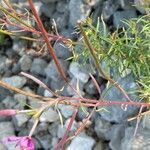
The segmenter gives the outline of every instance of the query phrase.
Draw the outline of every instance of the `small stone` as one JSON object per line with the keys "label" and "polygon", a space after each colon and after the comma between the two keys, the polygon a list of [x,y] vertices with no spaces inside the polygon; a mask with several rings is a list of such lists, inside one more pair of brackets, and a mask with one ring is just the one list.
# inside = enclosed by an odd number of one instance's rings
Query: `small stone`
{"label": "small stone", "polygon": [[95,141],[92,137],[88,136],[84,133],[79,133],[81,134],[77,136],[72,140],[71,144],[67,147],[67,150],[92,150],[93,147],[95,143]]}
{"label": "small stone", "polygon": [[32,66],[31,64],[30,72],[34,74],[39,75],[45,76],[45,72],[44,69],[45,69],[47,65],[46,61],[40,58],[35,58],[33,61]]}
{"label": "small stone", "polygon": [[11,122],[0,122],[0,132],[1,130],[0,137],[0,141],[4,139],[2,138],[6,138],[10,136],[15,135],[15,131],[13,125],[13,123]]}
{"label": "small stone", "polygon": [[8,96],[12,96],[12,92],[9,90],[0,86],[0,102]]}
{"label": "small stone", "polygon": [[137,131],[136,136],[134,136],[135,127],[128,127],[125,131],[125,135],[123,139],[121,141],[121,147],[118,149],[125,150],[149,150],[150,148],[150,134],[149,130],[143,129],[139,127]]}
{"label": "small stone", "polygon": [[[44,122],[40,122],[37,127],[35,133],[34,131],[34,135],[39,134],[39,135],[42,134],[47,134],[48,132],[49,123]],[[33,123],[34,123],[34,122],[33,121]]]}
{"label": "small stone", "polygon": [[7,96],[2,102],[8,110],[10,107],[10,109],[15,107],[15,106],[17,103],[18,102],[14,99],[15,98],[11,96]]}
{"label": "small stone", "polygon": [[49,3],[53,3],[61,0],[41,0],[42,2],[48,4]]}
{"label": "small stone", "polygon": [[16,87],[17,88],[21,88],[25,85],[27,80],[26,79],[25,77],[21,77],[16,75],[15,76],[7,77],[2,78],[2,81],[6,82],[6,83],[11,85],[12,86]]}
{"label": "small stone", "polygon": [[28,96],[28,101],[29,99],[28,103],[31,107],[36,108],[40,108],[41,104],[39,101],[40,100],[35,98],[29,97]]}
{"label": "small stone", "polygon": [[96,144],[93,150],[104,150],[105,148],[104,143],[101,141],[100,141],[97,143]]}
{"label": "small stone", "polygon": [[31,67],[32,62],[31,58],[27,55],[23,55],[20,59],[19,61],[21,68],[22,71],[28,71]]}
{"label": "small stone", "polygon": [[53,124],[48,125],[48,130],[50,134],[54,137],[57,137],[58,127],[59,125],[60,127],[60,122],[56,121],[58,122],[51,123]]}
{"label": "small stone", "polygon": [[46,150],[51,150],[52,145],[51,144],[52,140],[52,136],[51,135],[47,133],[48,134],[40,134],[36,135],[36,140],[37,138],[38,142],[42,147],[41,149]]}
{"label": "small stone", "polygon": [[76,62],[72,62],[69,67],[69,70],[72,75],[77,79],[80,79],[78,80],[84,83],[87,83],[89,79],[90,76],[89,75],[87,71],[86,73],[86,69],[85,71],[81,65],[80,67],[80,64]]}
{"label": "small stone", "polygon": [[111,127],[111,126],[110,122],[104,120],[99,117],[96,119],[95,120],[95,125],[94,129],[98,137],[99,138],[104,140],[108,140],[108,136],[107,136],[109,131]]}
{"label": "small stone", "polygon": [[[59,72],[58,71],[55,64],[55,63],[53,59],[45,69],[46,76],[54,81],[59,81],[57,80],[61,78],[62,79]],[[67,73],[68,65],[69,67],[69,62],[67,61],[65,61],[61,59],[59,59],[59,62],[65,73]]]}
{"label": "small stone", "polygon": [[[58,138],[62,138],[69,124],[70,120],[70,119],[71,118],[67,119],[64,126],[60,125],[58,126],[57,135]],[[74,120],[70,130],[70,134],[73,133],[77,130],[78,126],[77,122],[75,121]]]}
{"label": "small stone", "polygon": [[150,6],[150,1],[148,0],[134,0],[134,4],[137,9],[143,14],[147,13],[147,15],[150,11],[147,9],[147,10],[144,8],[149,8]]}
{"label": "small stone", "polygon": [[6,64],[5,66],[5,62],[7,58],[5,57],[1,57],[0,55],[0,74],[3,74],[5,70]]}
{"label": "small stone", "polygon": [[59,140],[58,138],[54,137],[52,139],[52,144],[51,142],[52,146],[52,149],[54,149],[57,144],[58,144]]}
{"label": "small stone", "polygon": [[27,101],[27,97],[24,95],[20,94],[16,94],[15,93],[14,98],[19,104],[20,105],[23,107],[25,106]]}
{"label": "small stone", "polygon": [[48,109],[44,111],[40,117],[40,121],[43,122],[54,122],[58,120],[59,120],[59,116],[56,111],[55,112],[52,108],[48,108]]}
{"label": "small stone", "polygon": [[58,104],[58,108],[60,109],[62,115],[66,118],[68,118],[72,116],[74,110],[73,106],[70,105]]}
{"label": "small stone", "polygon": [[29,119],[31,117],[25,114],[18,114],[14,116],[13,115],[13,120],[16,127],[20,127],[23,126]]}
{"label": "small stone", "polygon": [[44,14],[46,17],[51,18],[53,13],[54,13],[56,5],[55,3],[49,3],[47,4],[43,4],[40,8],[40,12]]}
{"label": "small stone", "polygon": [[47,97],[53,97],[53,95],[50,91],[46,90],[44,92],[44,96]]}
{"label": "small stone", "polygon": [[104,2],[102,12],[102,16],[105,21],[108,21],[110,18],[118,8],[119,6],[117,1],[115,0],[108,0]]}
{"label": "small stone", "polygon": [[110,140],[109,145],[109,147],[113,150],[119,150],[121,145],[120,145],[122,141],[121,141],[124,136],[125,132],[125,125],[119,124],[120,125],[115,125],[113,126],[108,134],[108,135],[110,139],[108,140]]}
{"label": "small stone", "polygon": [[96,86],[92,80],[91,80],[84,86],[85,88],[86,93],[91,94],[89,95],[93,95],[98,94],[98,90],[97,90]]}
{"label": "small stone", "polygon": [[71,56],[71,52],[68,47],[67,47],[61,43],[60,42],[56,42],[54,45],[54,49],[58,58],[60,58],[64,60],[70,58]]}
{"label": "small stone", "polygon": [[56,6],[56,10],[61,13],[63,13],[67,11],[68,11],[68,3],[64,0],[62,0],[58,2]]}
{"label": "small stone", "polygon": [[13,67],[12,68],[12,73],[15,74],[19,74],[21,71],[21,67],[20,63],[14,63]]}
{"label": "small stone", "polygon": [[73,27],[68,27],[70,28],[65,28],[60,31],[60,35],[61,35],[69,39],[76,39],[77,34],[73,33],[74,31]]}
{"label": "small stone", "polygon": [[[55,21],[58,31],[60,31],[67,27],[68,24],[69,12],[67,11],[63,13],[60,13],[56,11],[53,15],[52,19],[55,20]],[[52,26],[54,24],[53,20],[52,22]]]}
{"label": "small stone", "polygon": [[[84,86],[83,82],[78,81],[80,82],[78,82],[76,78],[72,78],[72,80],[68,83],[75,89],[79,91],[74,91],[68,84],[67,88],[67,92],[69,96],[73,96],[78,94],[76,93],[80,93],[81,96],[84,96],[85,93],[83,91],[83,86]],[[78,86],[78,90],[77,88]]]}
{"label": "small stone", "polygon": [[121,4],[122,9],[133,9],[134,2],[133,1],[135,0],[119,0],[120,6]]}
{"label": "small stone", "polygon": [[79,21],[83,21],[89,16],[91,9],[92,8],[88,5],[83,3],[82,0],[75,0],[77,1],[73,0],[70,0],[69,5],[70,17],[69,22],[72,27],[76,26],[78,20]]}
{"label": "small stone", "polygon": [[[119,123],[125,120],[131,116],[136,114],[138,112],[139,108],[140,107],[134,106],[129,106],[125,107],[118,105],[109,105],[104,107],[107,111],[100,111],[99,113],[102,117],[103,118],[108,121],[113,122]],[[127,101],[127,100],[123,94],[116,86],[108,85],[102,93],[101,97],[106,100],[109,101],[113,101],[120,100],[118,101],[123,102]],[[129,90],[136,91],[138,90],[138,87],[135,81],[133,74],[130,74],[123,78],[121,78],[119,77],[117,81],[118,84],[122,86],[122,88],[126,91],[131,91]],[[133,93],[133,92],[129,94],[128,95],[132,101],[138,102],[140,99],[137,93]]]}
{"label": "small stone", "polygon": [[26,46],[26,42],[25,42],[21,40],[13,40],[13,50],[18,54],[21,56],[25,55]]}
{"label": "small stone", "polygon": [[127,28],[128,26],[124,23],[122,21],[128,20],[132,18],[136,18],[137,17],[136,10],[134,9],[130,10],[120,11],[116,11],[113,15],[113,23],[116,28],[119,28],[117,27],[122,28],[124,27]]}
{"label": "small stone", "polygon": [[51,90],[58,94],[58,95],[67,96],[68,96],[67,86],[65,81],[61,78],[57,78],[59,79],[57,81],[53,81],[53,79],[50,83],[50,86]]}
{"label": "small stone", "polygon": [[142,124],[143,128],[148,129],[150,130],[150,115],[148,114],[144,116],[142,120]]}

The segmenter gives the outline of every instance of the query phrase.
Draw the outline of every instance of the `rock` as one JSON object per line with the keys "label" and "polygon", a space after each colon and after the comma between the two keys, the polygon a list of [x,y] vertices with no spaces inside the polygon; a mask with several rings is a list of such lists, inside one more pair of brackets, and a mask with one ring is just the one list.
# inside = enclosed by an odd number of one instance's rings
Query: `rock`
{"label": "rock", "polygon": [[8,48],[8,50],[7,48],[5,52],[7,56],[9,59],[15,60],[19,58],[19,56],[12,48]]}
{"label": "rock", "polygon": [[13,123],[11,122],[0,122],[0,130],[1,132],[0,137],[0,141],[4,139],[2,138],[6,138],[10,136],[15,135],[14,126],[13,128]]}
{"label": "rock", "polygon": [[52,148],[53,149],[55,149],[55,146],[58,144],[59,140],[58,138],[54,137],[52,139],[52,144],[51,142]]}
{"label": "rock", "polygon": [[68,96],[67,86],[65,81],[63,79],[59,78],[58,79],[57,81],[53,81],[53,79],[50,83],[50,86],[51,90],[55,92],[59,95],[66,96]]}
{"label": "rock", "polygon": [[148,114],[146,115],[142,118],[142,124],[143,128],[148,129],[150,130],[150,115]]}
{"label": "rock", "polygon": [[78,120],[81,121],[87,117],[88,113],[86,112],[88,112],[88,108],[86,107],[81,106],[83,107],[81,108],[79,108],[77,115]]}
{"label": "rock", "polygon": [[109,140],[108,137],[109,139],[108,134],[110,130],[112,125],[108,122],[104,120],[99,117],[96,119],[95,120],[95,125],[94,129],[98,137],[99,138],[105,140]]}
{"label": "rock", "polygon": [[132,18],[136,18],[137,17],[136,10],[132,9],[132,10],[117,11],[113,14],[113,23],[116,28],[119,28],[117,27],[122,28],[124,27],[127,28],[128,26],[124,23],[122,21],[128,20]]}
{"label": "rock", "polygon": [[121,141],[121,145],[120,150],[149,150],[150,148],[150,134],[149,130],[144,129],[140,128],[138,128],[136,135],[135,137],[134,135],[135,127],[128,127],[125,131],[125,136]]}
{"label": "rock", "polygon": [[61,0],[41,0],[42,2],[48,4],[49,3],[53,3]]}
{"label": "rock", "polygon": [[0,86],[0,102],[8,96],[12,96],[12,92],[9,90]]}
{"label": "rock", "polygon": [[18,114],[14,116],[13,117],[13,121],[14,123],[17,128],[22,126],[29,120],[30,116],[26,114]]}
{"label": "rock", "polygon": [[23,40],[19,40],[15,39],[17,40],[13,40],[13,46],[12,47],[15,52],[19,55],[21,56],[25,55],[26,51],[25,53],[26,47],[26,42],[22,41]]}
{"label": "rock", "polygon": [[118,8],[119,6],[118,2],[115,0],[108,0],[104,2],[102,12],[102,16],[105,21],[108,21],[110,18],[115,12]]}
{"label": "rock", "polygon": [[51,144],[52,140],[52,136],[49,134],[40,134],[36,136],[36,138],[38,141],[38,143],[43,147],[40,149],[46,150],[50,150],[52,146]]}
{"label": "rock", "polygon": [[5,106],[8,110],[9,109],[14,108],[17,103],[17,101],[11,96],[7,96],[2,102]]}
{"label": "rock", "polygon": [[119,2],[121,6],[122,9],[133,9],[134,2],[133,1],[135,0],[119,0]]}
{"label": "rock", "polygon": [[[117,122],[117,123],[121,122],[125,120],[129,117],[136,114],[137,113],[139,108],[135,106],[127,106],[127,109],[126,106],[114,105],[110,105],[105,107],[104,108],[108,111],[102,111],[98,113],[103,117],[101,118],[103,118],[108,121],[113,122]],[[102,93],[101,98],[110,101],[115,101],[117,100],[123,102],[127,101],[124,95],[114,86],[109,85]],[[136,91],[138,88],[134,78],[132,74],[130,74],[123,78],[118,78],[118,84],[120,84],[125,91],[131,91],[129,90]],[[127,95],[134,101],[139,101],[139,98],[137,94],[138,93],[131,93]]]}
{"label": "rock", "polygon": [[16,75],[15,76],[7,77],[2,78],[2,81],[8,84],[17,88],[21,88],[25,85],[27,80],[26,79],[25,77],[21,77]]}
{"label": "rock", "polygon": [[14,63],[13,67],[12,68],[12,73],[15,74],[19,74],[21,71],[21,67],[19,63]]}
{"label": "rock", "polygon": [[20,94],[16,94],[15,93],[14,98],[19,104],[22,108],[26,105],[27,101],[27,97],[24,95]]}
{"label": "rock", "polygon": [[[67,119],[64,125],[65,126],[63,126],[59,124],[57,132],[57,136],[58,138],[62,138],[69,124],[70,120],[70,119],[71,118]],[[78,126],[78,125],[76,121],[75,122],[74,120],[71,128],[69,132],[70,136],[72,134],[77,130]]]}
{"label": "rock", "polygon": [[84,68],[82,66],[81,67],[79,63],[75,62],[71,62],[70,67],[69,65],[69,70],[72,76],[73,76],[77,79],[80,79],[78,80],[84,83],[87,83],[89,79],[90,75],[89,77],[88,71],[87,73],[85,69],[84,71]]}
{"label": "rock", "polygon": [[0,55],[0,74],[3,74],[5,70],[6,64],[5,66],[5,62],[7,58],[5,56],[1,57]]}
{"label": "rock", "polygon": [[23,55],[20,59],[19,61],[20,65],[22,71],[27,71],[31,68],[32,60],[29,55]]}
{"label": "rock", "polygon": [[145,8],[149,8],[150,4],[150,1],[148,0],[134,0],[134,4],[137,9],[143,14],[147,13],[147,15],[150,11],[147,9],[146,11]]}
{"label": "rock", "polygon": [[44,96],[47,97],[53,97],[53,95],[50,91],[46,90],[44,92]]}
{"label": "rock", "polygon": [[58,108],[60,109],[62,115],[66,118],[68,118],[72,116],[74,110],[73,106],[70,105],[58,104]]}
{"label": "rock", "polygon": [[[67,88],[67,92],[69,96],[79,95],[76,93],[80,93],[81,96],[84,96],[85,93],[83,91],[83,86],[84,86],[83,82],[77,81],[77,79],[76,78],[72,78],[72,80],[68,83],[77,91],[74,91],[68,84]],[[78,86],[78,90],[77,88]]]}
{"label": "rock", "polygon": [[106,150],[106,149],[103,142],[102,141],[98,141],[100,142],[96,143],[96,145],[95,145],[93,150]]}
{"label": "rock", "polygon": [[54,45],[54,49],[56,53],[57,57],[64,60],[70,58],[72,54],[71,53],[71,52],[68,47],[67,47],[61,43],[60,42],[56,42]]}
{"label": "rock", "polygon": [[2,76],[5,72],[5,77],[7,75],[11,75],[12,74],[10,70],[11,70],[13,64],[13,60],[6,57],[1,57],[0,55],[0,73]]}
{"label": "rock", "polygon": [[72,27],[76,26],[77,22],[78,21],[82,21],[86,19],[86,17],[88,17],[90,13],[91,9],[92,8],[88,5],[83,3],[82,0],[78,0],[74,1],[75,0],[70,0],[69,5],[70,17],[69,22]]}
{"label": "rock", "polygon": [[31,107],[36,108],[40,108],[41,106],[41,102],[40,104],[39,99],[34,98],[30,97],[28,97],[28,103]]}
{"label": "rock", "polygon": [[[59,77],[60,78],[62,79],[59,72],[58,71],[55,64],[53,60],[49,63],[49,64],[45,69],[46,76],[54,81],[58,81]],[[62,68],[63,68],[65,73],[67,73],[68,65],[69,67],[69,62],[67,61],[65,61],[61,59],[59,59],[59,63],[60,63]]]}
{"label": "rock", "polygon": [[[35,7],[37,12],[40,17],[42,13],[41,11],[41,7],[43,6],[43,3],[40,1],[35,2],[34,0],[34,7]],[[28,6],[28,3],[27,4]],[[23,8],[24,8],[24,7],[23,6]],[[32,21],[32,23],[33,23],[33,22]]]}
{"label": "rock", "polygon": [[49,133],[53,136],[51,137],[57,137],[58,127],[59,125],[60,127],[60,122],[58,121],[53,123],[49,125],[48,124],[48,129]]}
{"label": "rock", "polygon": [[85,87],[84,85],[86,93],[90,94],[88,95],[93,95],[98,94],[98,91],[93,81],[94,80],[90,80],[86,85],[85,83]]}
{"label": "rock", "polygon": [[34,74],[39,75],[45,76],[45,72],[44,69],[45,69],[47,65],[46,61],[40,58],[35,58],[33,61],[32,66],[31,64],[30,72]]}
{"label": "rock", "polygon": [[[42,123],[39,123],[34,133],[34,135],[47,134],[48,132],[49,123],[44,122],[40,122]],[[34,122],[33,121],[33,123],[34,123]],[[31,127],[31,126],[30,125],[30,127]]]}
{"label": "rock", "polygon": [[52,108],[48,108],[48,109],[44,111],[40,117],[40,121],[43,122],[54,122],[58,120],[59,120],[59,116],[56,111],[55,112]]}
{"label": "rock", "polygon": [[77,36],[78,35],[74,33],[73,35],[74,30],[73,27],[67,27],[69,28],[65,28],[60,31],[60,35],[61,35],[67,38],[72,39],[76,39]]}
{"label": "rock", "polygon": [[58,2],[56,6],[57,13],[58,12],[63,13],[67,11],[68,11],[68,3],[64,0],[62,0]]}
{"label": "rock", "polygon": [[67,148],[67,150],[92,150],[93,147],[95,143],[95,141],[92,137],[88,136],[84,133],[80,133],[80,135],[76,136],[71,142],[71,143]]}
{"label": "rock", "polygon": [[40,8],[40,12],[44,14],[46,17],[51,18],[55,10],[56,6],[56,4],[54,3],[49,3],[47,4],[43,4]]}
{"label": "rock", "polygon": [[[63,13],[60,13],[56,11],[53,15],[52,18],[53,20],[54,18],[58,31],[60,31],[67,27],[69,18],[69,12],[67,11]],[[54,23],[52,20],[52,24],[54,27]]]}
{"label": "rock", "polygon": [[89,0],[91,1],[87,0],[82,0],[85,4],[89,4],[90,6],[94,6],[100,2],[102,0]]}
{"label": "rock", "polygon": [[119,150],[121,145],[121,140],[124,136],[125,132],[125,126],[121,124],[117,125],[115,125],[113,126],[108,134],[108,135],[110,138],[109,147],[113,150]]}

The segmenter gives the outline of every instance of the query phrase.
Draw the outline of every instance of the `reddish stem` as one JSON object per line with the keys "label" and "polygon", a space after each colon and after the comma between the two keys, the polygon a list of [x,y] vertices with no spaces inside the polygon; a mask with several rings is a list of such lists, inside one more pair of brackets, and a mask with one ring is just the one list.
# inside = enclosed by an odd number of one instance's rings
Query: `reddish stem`
{"label": "reddish stem", "polygon": [[63,69],[61,66],[55,53],[54,50],[51,45],[48,38],[47,33],[40,18],[37,13],[32,0],[28,0],[30,7],[35,18],[38,26],[42,33],[43,39],[44,37],[45,43],[46,43],[50,53],[52,57],[53,58],[57,68],[62,78],[67,82],[67,78]]}

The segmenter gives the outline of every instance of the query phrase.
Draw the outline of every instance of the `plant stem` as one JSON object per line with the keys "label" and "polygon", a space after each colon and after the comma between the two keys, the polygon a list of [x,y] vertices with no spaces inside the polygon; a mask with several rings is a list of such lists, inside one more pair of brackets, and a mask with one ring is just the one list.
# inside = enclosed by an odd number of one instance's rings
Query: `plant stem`
{"label": "plant stem", "polygon": [[37,13],[35,7],[33,3],[33,0],[28,0],[30,7],[35,18],[38,26],[42,33],[43,39],[44,37],[45,42],[47,45],[49,51],[52,57],[53,58],[57,68],[62,78],[67,82],[67,78],[63,69],[60,63],[59,62],[57,57],[52,46],[49,41],[49,39],[47,35],[47,33],[40,18]]}

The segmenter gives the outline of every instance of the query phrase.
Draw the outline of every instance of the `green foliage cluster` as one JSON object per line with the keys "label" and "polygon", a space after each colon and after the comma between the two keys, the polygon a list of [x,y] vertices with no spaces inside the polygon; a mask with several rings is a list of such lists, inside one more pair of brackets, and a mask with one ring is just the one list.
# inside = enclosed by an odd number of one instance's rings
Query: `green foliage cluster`
{"label": "green foliage cluster", "polygon": [[4,42],[5,38],[5,34],[4,34],[0,32],[0,44],[1,46]]}
{"label": "green foliage cluster", "polygon": [[[127,27],[122,29],[121,31],[117,30],[112,33],[107,31],[107,29],[106,25],[103,20],[97,22],[96,28],[93,24],[91,19],[88,19],[84,22],[83,27],[84,25],[84,30],[90,42],[93,47],[98,60],[102,63],[105,62],[105,68],[107,68],[107,70],[116,70],[113,72],[113,76],[124,76],[128,73],[126,72],[132,71],[139,85],[139,92],[141,97],[145,99],[150,101],[150,19],[148,15],[139,18],[135,18],[124,22],[125,23]],[[77,60],[82,60],[82,63],[86,63],[90,61],[90,53],[86,46],[76,46],[74,52],[74,59]],[[79,44],[84,45],[84,41],[82,39]]]}

